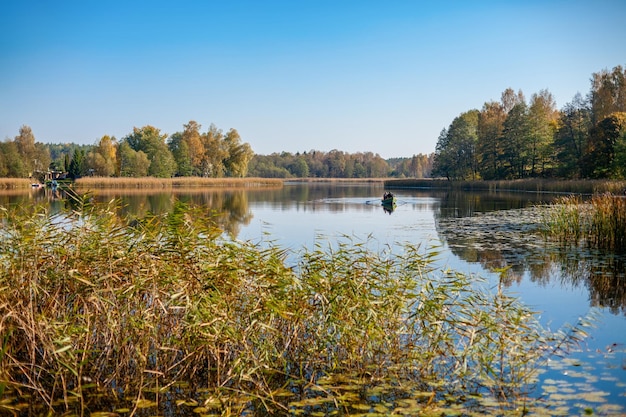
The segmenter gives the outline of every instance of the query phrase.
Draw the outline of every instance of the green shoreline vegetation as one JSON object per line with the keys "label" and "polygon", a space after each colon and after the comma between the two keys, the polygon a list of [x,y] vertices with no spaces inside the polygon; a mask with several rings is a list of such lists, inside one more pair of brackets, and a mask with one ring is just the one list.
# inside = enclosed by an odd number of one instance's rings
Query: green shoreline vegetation
{"label": "green shoreline vegetation", "polygon": [[272,245],[268,248],[226,240],[204,210],[179,203],[170,214],[134,219],[119,217],[119,202],[100,204],[76,196],[73,211],[51,216],[43,206],[2,208],[0,299],[0,410],[16,414],[70,413],[100,415],[134,414],[145,408],[171,407],[200,414],[251,415],[360,414],[440,415],[444,413],[499,415],[510,413],[521,415],[545,406],[547,401],[530,398],[540,368],[549,358],[562,354],[585,337],[586,320],[554,334],[539,325],[536,313],[502,290],[492,291],[481,289],[476,277],[432,268],[438,250],[406,245],[402,254],[369,251],[367,242],[341,241],[301,252],[297,265],[286,265],[288,251]]}

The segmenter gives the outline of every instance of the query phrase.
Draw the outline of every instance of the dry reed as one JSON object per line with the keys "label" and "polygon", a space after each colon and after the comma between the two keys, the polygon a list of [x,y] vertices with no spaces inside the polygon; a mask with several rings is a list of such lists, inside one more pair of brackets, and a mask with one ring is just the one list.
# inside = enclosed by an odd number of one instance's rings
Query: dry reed
{"label": "dry reed", "polygon": [[5,189],[26,188],[31,187],[33,182],[32,180],[23,178],[0,178],[0,189]]}
{"label": "dry reed", "polygon": [[150,189],[193,188],[206,187],[219,188],[227,187],[232,188],[239,187],[243,188],[266,187],[280,187],[283,183],[281,179],[249,178],[216,178],[194,177],[159,178],[153,177],[134,178],[124,177],[83,177],[76,180],[74,184],[75,188],[82,189],[116,188],[139,189]]}

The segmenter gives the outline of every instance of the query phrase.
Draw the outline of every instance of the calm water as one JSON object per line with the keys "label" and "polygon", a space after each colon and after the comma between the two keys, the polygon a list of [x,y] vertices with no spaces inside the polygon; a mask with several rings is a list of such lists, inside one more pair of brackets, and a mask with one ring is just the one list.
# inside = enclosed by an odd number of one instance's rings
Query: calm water
{"label": "calm water", "polygon": [[[438,266],[483,277],[494,287],[500,280],[495,268],[510,268],[504,282],[509,291],[540,312],[542,323],[555,330],[592,312],[598,313],[600,319],[581,349],[572,353],[567,362],[556,362],[547,367],[542,376],[539,395],[549,396],[555,386],[570,387],[582,407],[588,406],[596,410],[606,403],[623,406],[623,410],[607,409],[608,414],[626,411],[626,276],[624,258],[548,244],[534,231],[538,212],[533,206],[551,201],[555,196],[548,194],[520,193],[474,193],[414,190],[394,190],[399,203],[393,212],[386,211],[379,203],[383,185],[294,184],[271,190],[210,190],[170,193],[120,192],[95,194],[97,199],[105,201],[115,197],[123,198],[125,212],[133,216],[168,212],[177,199],[203,205],[214,213],[219,224],[234,239],[251,241],[262,245],[275,244],[293,249],[295,257],[303,247],[311,248],[316,244],[327,245],[342,239],[365,241],[373,249],[402,250],[402,243],[420,244],[425,251],[434,248],[439,251]],[[49,202],[52,212],[59,211],[68,204],[61,196],[53,195],[49,189],[0,195],[0,205],[40,201]],[[586,392],[602,395],[584,397]]]}

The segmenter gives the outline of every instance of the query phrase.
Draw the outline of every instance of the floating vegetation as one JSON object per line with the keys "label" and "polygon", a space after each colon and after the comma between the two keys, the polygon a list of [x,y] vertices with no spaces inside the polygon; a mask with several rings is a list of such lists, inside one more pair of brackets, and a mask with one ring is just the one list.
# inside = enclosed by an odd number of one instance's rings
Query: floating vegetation
{"label": "floating vegetation", "polygon": [[0,411],[21,414],[98,412],[100,416],[167,409],[169,414],[228,415],[382,415],[387,414],[420,415],[522,414],[543,404],[532,398],[540,366],[549,358],[562,354],[585,338],[586,320],[555,334],[541,327],[535,313],[506,292],[481,289],[475,278],[453,271],[433,270],[436,254],[407,244],[400,254],[370,251],[368,242],[343,241],[301,252],[297,266],[286,266],[287,250],[277,247],[261,248],[250,243],[225,241],[212,219],[203,210],[177,203],[171,213],[131,220],[119,217],[116,200],[103,205],[76,196],[71,212],[51,216],[42,206],[0,209],[2,228],[0,239]]}
{"label": "floating vegetation", "polygon": [[591,247],[618,252],[626,252],[626,197],[607,193],[606,194],[594,195],[590,201],[586,202],[579,196],[569,196],[558,199],[547,214],[544,221],[546,235],[565,243],[577,245],[582,242]]}

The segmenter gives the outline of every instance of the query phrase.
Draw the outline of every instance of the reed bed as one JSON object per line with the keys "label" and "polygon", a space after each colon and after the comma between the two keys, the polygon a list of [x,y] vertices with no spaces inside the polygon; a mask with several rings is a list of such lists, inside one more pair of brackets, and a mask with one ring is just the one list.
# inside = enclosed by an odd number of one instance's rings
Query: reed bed
{"label": "reed bed", "polygon": [[151,189],[192,188],[208,187],[217,188],[227,187],[232,188],[277,187],[281,187],[283,183],[281,179],[251,178],[216,178],[194,177],[159,178],[153,177],[133,178],[125,177],[83,177],[76,180],[74,184],[75,188],[80,189],[102,189],[106,188],[139,189]]}
{"label": "reed bed", "polygon": [[0,209],[3,230],[0,234],[0,399],[0,410],[14,413],[119,411],[132,415],[145,406],[193,407],[195,413],[234,415],[354,413],[370,406],[384,414],[434,412],[453,406],[471,410],[511,408],[527,407],[526,392],[533,383],[540,362],[577,340],[581,331],[558,336],[541,328],[533,311],[504,293],[481,290],[474,278],[452,271],[435,271],[431,264],[438,253],[407,245],[400,255],[367,250],[368,244],[347,239],[335,244],[320,242],[315,249],[303,252],[297,265],[286,265],[288,251],[277,247],[261,248],[245,242],[224,241],[214,222],[201,210],[178,203],[170,214],[137,219],[119,218],[117,202],[100,205],[77,197],[73,212],[51,216],[41,207]]}
{"label": "reed bed", "polygon": [[23,178],[0,178],[0,189],[9,189],[24,188],[28,188],[32,186],[32,180]]}
{"label": "reed bed", "polygon": [[452,189],[472,191],[509,191],[542,192],[575,194],[595,194],[609,192],[614,194],[623,195],[626,193],[626,181],[612,180],[558,180],[536,179],[508,180],[486,181],[482,180],[470,181],[451,181],[443,179],[393,179],[385,181],[385,187],[390,188],[425,188]]}
{"label": "reed bed", "polygon": [[579,196],[572,196],[562,197],[553,203],[544,220],[544,230],[547,235],[565,243],[578,244],[582,242],[590,247],[619,252],[626,252],[626,196],[605,193],[593,196],[590,201],[585,201]]}

